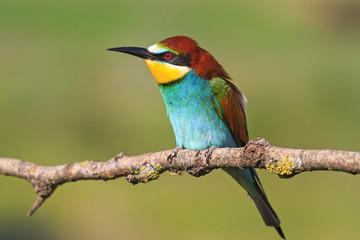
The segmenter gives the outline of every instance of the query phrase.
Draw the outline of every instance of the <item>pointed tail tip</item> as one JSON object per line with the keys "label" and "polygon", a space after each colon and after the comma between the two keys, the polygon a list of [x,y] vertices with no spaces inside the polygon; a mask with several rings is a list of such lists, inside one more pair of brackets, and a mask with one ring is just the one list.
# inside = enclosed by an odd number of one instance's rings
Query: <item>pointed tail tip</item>
{"label": "pointed tail tip", "polygon": [[279,227],[275,227],[276,229],[276,230],[281,237],[285,240],[286,240],[286,238],[280,226]]}

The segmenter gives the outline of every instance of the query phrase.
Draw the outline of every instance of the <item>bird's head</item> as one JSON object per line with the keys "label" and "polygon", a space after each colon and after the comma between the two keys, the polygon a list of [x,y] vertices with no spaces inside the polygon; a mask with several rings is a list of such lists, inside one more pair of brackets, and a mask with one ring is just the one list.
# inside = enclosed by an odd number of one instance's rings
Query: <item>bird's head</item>
{"label": "bird's head", "polygon": [[158,84],[166,84],[177,80],[185,76],[190,70],[194,70],[198,76],[204,79],[210,79],[214,77],[230,78],[223,68],[210,53],[198,46],[197,42],[191,38],[184,36],[174,36],[166,39],[147,48],[131,47],[110,48],[108,50],[121,52],[133,55],[144,59],[148,67],[156,80]]}

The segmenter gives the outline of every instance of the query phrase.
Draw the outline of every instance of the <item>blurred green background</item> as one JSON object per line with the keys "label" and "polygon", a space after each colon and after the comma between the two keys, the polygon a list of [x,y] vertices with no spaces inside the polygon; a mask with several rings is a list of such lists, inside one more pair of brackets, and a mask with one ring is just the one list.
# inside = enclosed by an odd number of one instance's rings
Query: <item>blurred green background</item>
{"label": "blurred green background", "polygon": [[[147,47],[167,37],[181,34],[193,37],[217,58],[248,98],[247,113],[250,137],[265,137],[274,146],[315,149],[322,148],[359,151],[360,101],[360,1],[277,1],[273,0],[257,1],[105,1],[24,1],[2,0],[0,4],[0,156],[16,158],[46,165],[55,165],[88,160],[107,160],[121,151],[131,155],[174,148],[175,141],[157,85],[143,62],[131,56],[105,51],[106,48],[124,46]],[[186,174],[178,178],[164,173],[158,181],[132,186],[123,179],[112,181],[85,181],[66,184],[58,188],[52,197],[31,217],[25,217],[37,195],[26,181],[12,177],[0,176],[0,239],[7,239],[165,239],[279,239],[274,229],[265,227],[254,205],[239,186],[223,172],[219,170],[198,179]],[[360,177],[342,173],[326,172],[305,173],[288,180],[283,180],[264,170],[258,172],[272,204],[282,221],[282,227],[288,239],[360,239],[360,234]]]}

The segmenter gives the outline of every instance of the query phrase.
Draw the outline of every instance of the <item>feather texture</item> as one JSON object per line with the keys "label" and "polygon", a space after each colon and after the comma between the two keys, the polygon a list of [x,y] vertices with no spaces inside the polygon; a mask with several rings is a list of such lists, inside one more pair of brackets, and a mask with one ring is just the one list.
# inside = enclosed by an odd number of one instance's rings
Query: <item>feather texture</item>
{"label": "feather texture", "polygon": [[215,99],[214,101],[218,111],[221,115],[221,117],[226,122],[238,144],[238,146],[243,146],[247,143],[248,139],[247,122],[246,123],[245,110],[246,101],[245,97],[234,83],[229,80],[224,79],[217,77],[210,80],[210,81]]}

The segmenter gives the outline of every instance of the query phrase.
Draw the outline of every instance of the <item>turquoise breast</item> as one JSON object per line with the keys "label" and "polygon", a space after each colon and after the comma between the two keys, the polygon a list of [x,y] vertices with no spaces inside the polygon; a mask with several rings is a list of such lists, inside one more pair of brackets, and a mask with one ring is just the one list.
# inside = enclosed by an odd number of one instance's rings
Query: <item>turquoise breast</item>
{"label": "turquoise breast", "polygon": [[210,82],[197,76],[192,69],[187,75],[175,82],[164,85],[159,85],[167,110],[167,112],[175,134],[177,146],[183,148],[200,150],[205,149],[211,146],[222,147],[235,147],[237,146],[229,129],[218,113],[213,103],[214,99]]}

